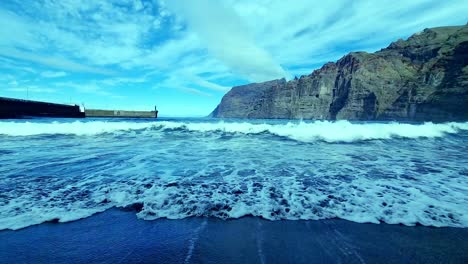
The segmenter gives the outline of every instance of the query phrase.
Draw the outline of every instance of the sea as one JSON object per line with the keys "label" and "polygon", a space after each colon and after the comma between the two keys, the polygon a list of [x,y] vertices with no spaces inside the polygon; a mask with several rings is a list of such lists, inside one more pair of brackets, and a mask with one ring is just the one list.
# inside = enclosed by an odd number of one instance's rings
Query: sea
{"label": "sea", "polygon": [[131,209],[139,219],[147,220],[201,217],[231,219],[253,216],[271,220],[313,220],[338,218],[360,223],[379,223],[441,227],[468,227],[468,123],[427,123],[271,120],[251,120],[194,118],[126,119],[46,119],[6,120],[0,122],[0,230],[16,230],[46,222],[67,222],[85,218],[112,209]]}

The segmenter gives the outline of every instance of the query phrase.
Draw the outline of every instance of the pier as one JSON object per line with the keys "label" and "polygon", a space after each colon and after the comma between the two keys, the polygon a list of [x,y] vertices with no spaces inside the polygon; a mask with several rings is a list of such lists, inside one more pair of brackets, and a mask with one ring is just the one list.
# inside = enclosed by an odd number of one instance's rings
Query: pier
{"label": "pier", "polygon": [[109,110],[89,109],[85,109],[85,116],[88,117],[96,117],[117,118],[157,118],[158,112],[157,110],[153,111],[139,111],[117,110]]}
{"label": "pier", "polygon": [[81,111],[79,105],[73,105],[50,103],[37,101],[16,99],[3,97],[0,97],[0,119],[18,118],[39,117],[48,117],[71,118],[85,118],[85,113]]}
{"label": "pier", "polygon": [[158,118],[158,111],[155,106],[154,111],[140,111],[118,110],[85,109],[83,112],[78,105],[74,105],[60,104],[36,101],[17,99],[12,98],[0,97],[0,119],[28,118],[29,117],[46,117],[69,118],[101,117],[108,118]]}

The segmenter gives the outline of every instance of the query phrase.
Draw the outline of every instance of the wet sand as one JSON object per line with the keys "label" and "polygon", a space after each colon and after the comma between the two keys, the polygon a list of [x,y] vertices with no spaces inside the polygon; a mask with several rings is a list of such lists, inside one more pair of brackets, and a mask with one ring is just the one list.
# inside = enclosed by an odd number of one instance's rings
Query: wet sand
{"label": "wet sand", "polygon": [[336,219],[316,221],[269,221],[254,217],[248,217],[227,221],[211,218],[191,218],[179,220],[162,219],[153,221],[146,221],[137,219],[134,212],[113,209],[82,220],[66,223],[46,223],[15,231],[0,231],[0,263],[169,263],[468,263],[468,228],[439,228],[418,226],[412,227],[383,224],[362,224]]}

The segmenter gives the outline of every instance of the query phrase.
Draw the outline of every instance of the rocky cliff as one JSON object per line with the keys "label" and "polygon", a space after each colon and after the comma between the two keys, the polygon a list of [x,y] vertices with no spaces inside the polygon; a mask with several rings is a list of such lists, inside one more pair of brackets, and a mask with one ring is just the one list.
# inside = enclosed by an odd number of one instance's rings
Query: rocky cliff
{"label": "rocky cliff", "polygon": [[462,26],[431,28],[415,34],[405,41],[398,40],[386,48],[374,53],[358,52],[350,53],[334,63],[330,62],[308,75],[289,81],[283,79],[234,87],[224,96],[221,102],[211,114],[212,117],[227,118],[261,118],[374,120],[421,120],[433,121],[468,120],[468,25]]}

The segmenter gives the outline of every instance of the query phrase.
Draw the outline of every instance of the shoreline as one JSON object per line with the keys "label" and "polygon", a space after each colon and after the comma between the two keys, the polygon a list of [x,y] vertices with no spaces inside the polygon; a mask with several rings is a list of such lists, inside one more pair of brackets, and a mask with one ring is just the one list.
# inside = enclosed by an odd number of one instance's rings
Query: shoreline
{"label": "shoreline", "polygon": [[188,263],[286,263],[399,263],[403,262],[418,263],[462,263],[468,259],[468,228],[437,227],[393,225],[387,224],[362,224],[340,219],[316,220],[291,220],[269,221],[257,217],[223,220],[215,218],[189,218],[177,220],[161,219],[148,221],[137,219],[134,211],[113,208],[84,219],[63,223],[48,222],[14,231],[10,230],[0,231],[0,262],[5,263],[15,262],[40,263],[98,262],[111,263],[119,262]]}

